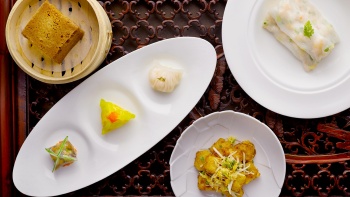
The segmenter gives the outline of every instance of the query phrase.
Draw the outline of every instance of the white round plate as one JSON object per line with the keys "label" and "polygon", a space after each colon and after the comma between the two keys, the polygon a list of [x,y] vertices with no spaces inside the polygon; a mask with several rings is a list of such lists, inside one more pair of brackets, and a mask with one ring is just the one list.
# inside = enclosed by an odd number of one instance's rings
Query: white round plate
{"label": "white round plate", "polygon": [[286,166],[284,153],[281,144],[273,132],[264,124],[252,117],[245,114],[231,111],[224,111],[210,114],[197,120],[190,126],[186,129],[178,140],[170,159],[170,167],[171,185],[176,197],[198,197],[202,196],[221,197],[221,193],[200,191],[197,186],[197,182],[198,172],[194,166],[195,155],[198,150],[209,148],[212,144],[220,138],[226,138],[230,136],[234,136],[240,141],[245,140],[249,140],[255,145],[256,151],[256,155],[254,159],[254,163],[261,174],[260,177],[253,181],[243,187],[244,191],[244,197],[274,197],[279,195],[285,178]]}
{"label": "white round plate", "polygon": [[350,1],[342,0],[310,0],[320,11],[323,15],[334,27],[340,37],[340,41],[330,55],[321,61],[317,68],[309,73],[303,70],[302,63],[294,57],[290,51],[277,41],[271,33],[265,30],[262,26],[265,17],[268,11],[277,0],[247,0],[243,1],[235,0],[229,0],[226,6],[223,19],[223,27],[222,32],[224,52],[230,69],[237,81],[247,94],[263,106],[282,115],[299,118],[315,118],[322,117],[334,114],[344,110],[350,107],[350,94],[347,93],[350,86],[350,57],[347,49],[350,44],[350,27],[346,23],[346,18],[350,18],[350,12],[346,9],[350,7]]}
{"label": "white round plate", "polygon": [[[184,37],[164,40],[141,48],[122,57],[98,71],[70,92],[48,111],[33,129],[20,149],[15,162],[13,172],[13,181],[18,190],[27,195],[36,196],[50,196],[63,194],[89,185],[106,177],[120,169],[148,150],[167,135],[173,129],[179,124],[195,105],[208,87],[214,73],[216,64],[216,53],[212,45],[205,40],[197,38]],[[161,64],[177,67],[183,69],[183,77],[179,84],[173,92],[167,94],[155,91],[151,87],[148,80],[148,73],[156,59]],[[112,102],[134,113],[136,117],[121,128],[104,135],[100,134],[102,129],[99,103],[101,98]],[[67,136],[77,150],[77,161],[68,167],[60,168],[52,174],[53,162],[45,150]]]}

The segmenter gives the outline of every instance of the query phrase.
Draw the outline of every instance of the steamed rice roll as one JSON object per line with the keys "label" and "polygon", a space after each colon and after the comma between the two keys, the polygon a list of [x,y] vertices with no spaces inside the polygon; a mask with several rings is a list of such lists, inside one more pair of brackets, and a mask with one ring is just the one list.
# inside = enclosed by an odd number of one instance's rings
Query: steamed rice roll
{"label": "steamed rice roll", "polygon": [[265,19],[263,27],[274,35],[275,38],[293,53],[293,55],[303,63],[303,66],[306,71],[308,71],[312,70],[317,66],[317,62],[307,53],[298,46],[290,37],[280,30],[275,21],[269,14],[268,17]]}
{"label": "steamed rice roll", "polygon": [[[275,7],[272,8],[268,14],[267,19],[272,18],[278,27],[280,31],[284,33],[293,42],[291,45],[295,44],[309,55],[311,61],[318,63],[324,58],[328,56],[334,48],[335,44],[339,42],[339,38],[334,28],[311,3],[307,0],[280,0]],[[294,48],[294,46],[284,45],[288,48]],[[304,58],[299,58],[304,64],[305,62]],[[263,25],[263,26],[271,32],[271,31]],[[308,67],[310,63],[306,63]],[[295,51],[290,50],[295,54]],[[272,32],[275,36],[274,32]]]}

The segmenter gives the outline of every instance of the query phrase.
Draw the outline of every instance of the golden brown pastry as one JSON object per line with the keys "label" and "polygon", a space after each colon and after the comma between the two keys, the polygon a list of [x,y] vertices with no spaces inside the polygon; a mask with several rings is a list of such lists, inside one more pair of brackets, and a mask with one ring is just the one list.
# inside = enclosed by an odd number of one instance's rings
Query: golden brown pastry
{"label": "golden brown pastry", "polygon": [[47,1],[44,2],[33,16],[25,27],[22,32],[23,36],[27,38],[31,44],[36,47],[44,54],[48,56],[57,63],[61,63],[68,53],[76,44],[83,37],[84,33],[72,20],[62,14],[55,6],[51,4]]}

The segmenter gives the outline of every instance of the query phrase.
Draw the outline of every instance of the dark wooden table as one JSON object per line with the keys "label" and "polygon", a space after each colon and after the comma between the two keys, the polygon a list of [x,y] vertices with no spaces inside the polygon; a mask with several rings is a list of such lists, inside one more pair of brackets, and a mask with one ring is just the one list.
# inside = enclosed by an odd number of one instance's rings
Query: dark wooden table
{"label": "dark wooden table", "polygon": [[[134,1],[110,0],[100,2],[108,15],[113,26],[114,37],[111,49],[105,61],[100,68],[126,54],[146,45],[168,38],[183,36],[191,36],[200,37],[210,42],[216,48],[218,61],[214,77],[206,91],[196,105],[182,122],[168,135],[152,148],[127,166],[93,185],[65,195],[66,196],[174,196],[170,185],[169,160],[176,141],[184,130],[196,119],[216,111],[229,110],[246,113],[268,125],[276,134],[285,152],[287,171],[285,177],[285,182],[280,196],[350,196],[350,164],[349,160],[350,140],[350,109],[328,117],[313,119],[299,119],[287,117],[275,113],[261,106],[249,97],[238,84],[228,68],[222,46],[221,31],[222,19],[226,1],[220,0],[206,1],[202,0],[164,1],[139,0]],[[4,31],[7,17],[15,0],[1,0],[0,5],[1,22],[0,61],[0,151],[1,163],[0,196],[24,196],[14,186],[12,180],[12,169],[17,154],[26,137],[41,118],[57,101],[85,79],[62,85],[51,85],[40,82],[23,73],[13,61],[7,50]],[[328,98],[331,103],[340,95]]]}

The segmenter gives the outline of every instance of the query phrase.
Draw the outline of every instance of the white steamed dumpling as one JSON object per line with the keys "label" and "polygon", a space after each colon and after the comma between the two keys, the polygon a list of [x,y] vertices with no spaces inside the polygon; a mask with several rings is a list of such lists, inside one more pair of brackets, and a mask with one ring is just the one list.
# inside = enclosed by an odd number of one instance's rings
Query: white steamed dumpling
{"label": "white steamed dumpling", "polygon": [[163,92],[172,92],[179,83],[182,77],[182,70],[180,69],[162,65],[158,62],[156,62],[156,63],[151,69],[149,73],[149,80],[152,88],[158,91]]}

